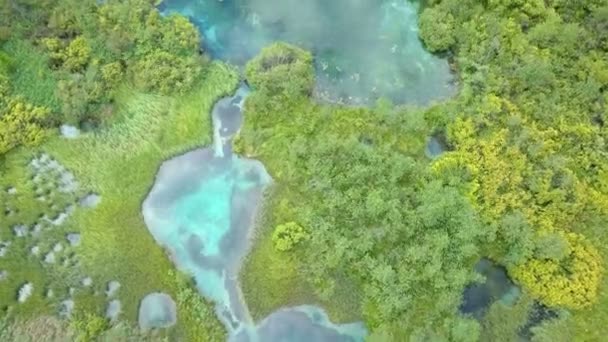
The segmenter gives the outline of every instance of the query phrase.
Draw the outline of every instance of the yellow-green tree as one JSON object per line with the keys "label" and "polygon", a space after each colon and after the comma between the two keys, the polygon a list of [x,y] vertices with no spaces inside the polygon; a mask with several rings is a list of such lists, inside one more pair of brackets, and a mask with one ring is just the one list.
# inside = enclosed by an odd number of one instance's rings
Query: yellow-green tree
{"label": "yellow-green tree", "polygon": [[4,110],[0,114],[0,154],[3,154],[20,145],[34,145],[40,143],[45,136],[45,132],[42,123],[48,116],[50,112],[47,108],[35,106],[26,103],[22,100],[18,99],[11,99]]}
{"label": "yellow-green tree", "polygon": [[41,41],[43,45],[47,50],[54,64],[59,67],[62,67],[71,72],[81,71],[85,68],[89,61],[91,56],[91,48],[86,38],[82,36],[79,36],[67,43],[55,37],[45,38]]}
{"label": "yellow-green tree", "polygon": [[547,258],[543,259],[533,258],[513,268],[511,272],[515,279],[525,286],[533,296],[539,298],[548,305],[576,309],[584,308],[596,302],[603,269],[600,254],[582,235],[574,233],[567,233],[566,238],[569,245],[569,250],[565,259],[561,261]]}
{"label": "yellow-green tree", "polygon": [[275,229],[272,236],[272,240],[274,245],[277,250],[282,251],[288,251],[292,249],[297,245],[303,241],[307,240],[309,238],[309,234],[303,227],[298,224],[294,222],[287,222],[287,223],[278,225]]}

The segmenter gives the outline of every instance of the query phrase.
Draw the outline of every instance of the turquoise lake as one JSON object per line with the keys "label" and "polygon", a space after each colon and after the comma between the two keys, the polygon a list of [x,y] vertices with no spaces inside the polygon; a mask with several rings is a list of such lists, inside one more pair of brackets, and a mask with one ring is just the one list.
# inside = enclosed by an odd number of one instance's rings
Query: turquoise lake
{"label": "turquoise lake", "polygon": [[418,36],[418,2],[403,0],[220,0],[164,0],[159,7],[163,14],[179,13],[189,18],[201,31],[203,49],[216,58],[228,61],[237,65],[243,65],[266,45],[279,40],[296,44],[311,51],[314,55],[317,77],[316,98],[327,101],[352,104],[370,104],[382,95],[396,103],[427,104],[431,101],[445,99],[455,92],[454,78],[447,61],[431,54],[425,50]]}

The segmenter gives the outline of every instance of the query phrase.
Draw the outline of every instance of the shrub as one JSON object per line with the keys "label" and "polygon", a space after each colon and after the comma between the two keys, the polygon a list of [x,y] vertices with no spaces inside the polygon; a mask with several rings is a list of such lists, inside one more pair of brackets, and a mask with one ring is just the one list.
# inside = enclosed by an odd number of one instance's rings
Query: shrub
{"label": "shrub", "polygon": [[420,17],[420,37],[425,43],[428,49],[432,52],[444,51],[449,49],[456,43],[454,27],[455,23],[454,17],[451,14],[434,7],[424,9]]}
{"label": "shrub", "polygon": [[247,79],[252,86],[258,90],[267,92],[274,95],[284,94],[289,96],[298,95],[311,95],[314,84],[314,72],[312,55],[308,52],[295,46],[279,42],[271,45],[263,49],[260,54],[250,61],[246,67],[246,75]]}
{"label": "shrub", "polygon": [[48,116],[50,112],[48,108],[35,106],[24,102],[20,99],[10,99],[5,110],[0,110],[0,155],[20,145],[35,145],[41,142],[45,135],[42,123]]}
{"label": "shrub", "polygon": [[294,248],[299,243],[308,239],[309,235],[303,227],[294,222],[289,222],[284,224],[278,225],[275,229],[272,236],[272,240],[275,248],[280,251],[288,251]]}
{"label": "shrub", "polygon": [[136,61],[133,67],[132,72],[135,84],[139,87],[147,91],[157,92],[163,94],[170,94],[175,92],[184,93],[190,89],[202,71],[202,60],[194,57],[182,57],[160,50],[156,50]]}
{"label": "shrub", "polygon": [[49,53],[51,59],[56,67],[62,67],[71,72],[79,71],[83,70],[90,60],[91,54],[91,48],[87,40],[83,36],[79,36],[67,44],[55,37],[42,39],[41,43]]}
{"label": "shrub", "polygon": [[601,258],[597,250],[580,235],[575,233],[567,233],[566,238],[570,248],[569,255],[563,260],[559,261],[552,259],[542,259],[534,258],[514,268],[512,272],[515,279],[522,283],[529,290],[531,294],[550,306],[559,306],[574,309],[581,309],[594,303],[597,298],[602,272]]}

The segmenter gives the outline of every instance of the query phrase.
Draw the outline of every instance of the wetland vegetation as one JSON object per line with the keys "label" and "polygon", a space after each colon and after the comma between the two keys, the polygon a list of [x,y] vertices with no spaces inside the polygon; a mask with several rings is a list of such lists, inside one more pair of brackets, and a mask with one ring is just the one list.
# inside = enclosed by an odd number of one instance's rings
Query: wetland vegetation
{"label": "wetland vegetation", "polygon": [[[391,16],[393,33],[407,32],[407,38],[394,39],[410,66],[427,59],[451,68],[458,87],[454,94],[415,101],[389,82],[372,100],[356,103],[321,96],[324,32],[308,32],[307,41],[296,40],[309,29],[269,0],[215,1],[215,12],[197,12],[207,1],[167,1],[139,0],[0,0],[0,340],[128,340],[225,341],[230,335],[213,306],[220,300],[202,289],[159,241],[146,217],[145,200],[154,193],[155,177],[164,162],[210,145],[223,131],[214,132],[211,113],[216,101],[233,94],[242,80],[253,90],[244,101],[242,127],[230,135],[235,155],[261,161],[272,180],[267,186],[255,224],[239,227],[254,230],[247,255],[233,272],[251,320],[265,327],[309,320],[347,337],[343,323],[362,322],[371,341],[601,341],[608,331],[608,282],[603,272],[608,261],[608,167],[607,161],[608,9],[607,1],[429,0],[418,7],[406,1],[356,1],[351,15],[395,5],[416,8],[415,15]],[[332,60],[334,67],[391,64],[368,51],[381,14],[369,11],[369,27],[343,31],[340,40],[361,33],[349,52]],[[240,36],[225,27],[257,17],[260,27],[282,27],[283,35],[264,35],[238,57],[218,48]],[[412,76],[397,67],[396,74],[427,95],[446,85]],[[361,88],[336,87],[326,89],[342,96],[360,96]],[[149,316],[138,329],[140,307],[152,293]],[[307,13],[331,13],[312,0],[299,7]],[[349,28],[343,10],[334,22]],[[241,234],[224,243],[249,239]],[[212,26],[202,13],[214,13]],[[369,67],[370,77],[385,73]]]}

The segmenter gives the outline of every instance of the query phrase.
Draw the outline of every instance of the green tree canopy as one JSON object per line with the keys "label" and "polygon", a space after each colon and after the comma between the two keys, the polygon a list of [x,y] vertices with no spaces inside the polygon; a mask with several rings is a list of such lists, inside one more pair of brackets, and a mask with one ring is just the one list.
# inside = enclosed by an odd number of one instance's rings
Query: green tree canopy
{"label": "green tree canopy", "polygon": [[256,89],[272,95],[285,95],[289,96],[300,95],[311,95],[314,84],[314,70],[312,62],[312,54],[295,46],[280,42],[266,47],[253,59],[246,65],[246,74],[248,82]]}

